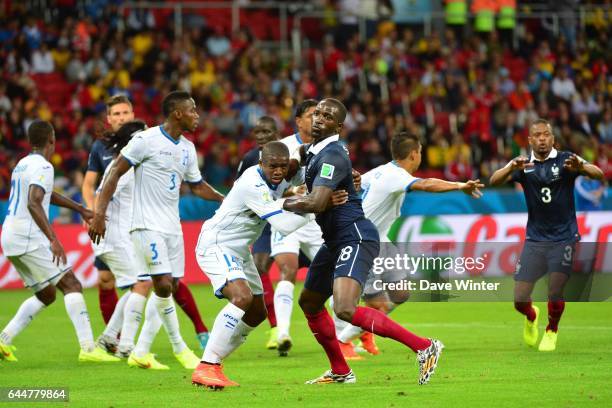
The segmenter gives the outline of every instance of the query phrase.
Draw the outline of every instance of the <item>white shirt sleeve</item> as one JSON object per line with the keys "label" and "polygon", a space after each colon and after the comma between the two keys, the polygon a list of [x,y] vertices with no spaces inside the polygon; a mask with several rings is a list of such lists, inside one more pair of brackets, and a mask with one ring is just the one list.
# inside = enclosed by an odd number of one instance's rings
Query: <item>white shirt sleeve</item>
{"label": "white shirt sleeve", "polygon": [[393,177],[390,181],[394,192],[410,192],[412,184],[417,181],[422,179],[414,177],[410,174],[406,173],[403,177]]}
{"label": "white shirt sleeve", "polygon": [[139,165],[148,157],[149,153],[149,148],[148,144],[143,137],[139,135],[135,135],[125,147],[121,151],[121,155],[133,166]]}
{"label": "white shirt sleeve", "polygon": [[282,210],[284,199],[274,200],[267,186],[265,184],[259,187],[252,187],[247,189],[243,189],[244,202],[247,207],[257,214],[260,218],[269,222],[273,228],[286,235],[298,229],[312,220],[312,216],[302,216]]}
{"label": "white shirt sleeve", "polygon": [[202,176],[199,169],[198,164],[197,154],[194,146],[191,144],[189,151],[189,163],[184,178],[186,182],[191,183],[198,183],[202,180]]}
{"label": "white shirt sleeve", "polygon": [[36,185],[42,188],[46,192],[52,192],[53,188],[54,180],[54,171],[53,166],[49,163],[45,163],[39,165],[33,169],[31,174],[30,181],[30,185]]}

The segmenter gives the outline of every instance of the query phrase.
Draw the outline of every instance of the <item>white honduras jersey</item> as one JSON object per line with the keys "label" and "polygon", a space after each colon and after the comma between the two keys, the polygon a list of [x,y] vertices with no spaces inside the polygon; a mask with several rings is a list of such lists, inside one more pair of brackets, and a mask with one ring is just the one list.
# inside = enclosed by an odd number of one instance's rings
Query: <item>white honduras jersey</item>
{"label": "white honduras jersey", "polygon": [[191,183],[199,183],[202,179],[198,166],[195,146],[182,135],[178,141],[173,139],[165,131],[161,125],[137,133],[121,151],[121,155],[133,165],[135,181],[134,185],[133,216],[130,231],[141,229],[151,230],[176,235],[182,234],[178,206],[181,183],[185,181]]}
{"label": "white honduras jersey", "polygon": [[[286,137],[280,140],[283,143],[288,147],[289,151],[290,157],[300,161],[299,147],[304,143],[300,137],[299,133],[297,133]],[[308,227],[305,226],[303,230],[305,230],[308,228],[309,231],[316,228],[316,230],[320,231],[320,227],[314,219]],[[303,168],[299,171],[305,172],[305,168]]]}
{"label": "white honduras jersey", "polygon": [[282,195],[289,186],[303,184],[303,175],[299,174],[289,182],[284,180],[277,186],[270,185],[265,179],[260,167],[256,165],[248,168],[234,184],[232,188],[213,217],[203,224],[196,249],[196,253],[203,254],[206,247],[212,245],[219,245],[232,251],[235,255],[245,259],[249,252],[249,247],[260,235],[267,221],[284,234],[292,232],[312,220],[312,215],[303,216],[282,210]]}
{"label": "white honduras jersey", "polygon": [[394,221],[399,217],[402,204],[406,194],[410,189],[411,185],[420,179],[414,177],[409,173],[394,162],[390,162],[369,171],[362,176],[362,205],[364,212],[366,218],[372,221],[377,228],[379,233],[381,242],[389,242],[387,235],[390,228]]}
{"label": "white honduras jersey", "polygon": [[299,160],[299,149],[303,142],[298,133],[291,135],[279,140],[288,147],[289,151],[290,157]]}
{"label": "white honduras jersey", "polygon": [[12,172],[10,196],[6,216],[2,230],[1,244],[5,256],[18,256],[32,251],[42,246],[49,246],[49,241],[33,219],[27,207],[30,186],[36,185],[42,188],[45,192],[42,205],[48,219],[51,196],[53,191],[54,173],[53,166],[41,154],[30,154],[20,160]]}
{"label": "white honduras jersey", "polygon": [[[115,192],[108,205],[106,213],[107,220],[105,237],[97,244],[91,243],[96,256],[112,251],[118,245],[131,245],[130,230],[132,219],[133,194],[134,190],[134,171],[131,167],[119,180]],[[104,175],[97,192],[99,195],[101,187],[105,181],[114,161],[114,159],[106,168]]]}

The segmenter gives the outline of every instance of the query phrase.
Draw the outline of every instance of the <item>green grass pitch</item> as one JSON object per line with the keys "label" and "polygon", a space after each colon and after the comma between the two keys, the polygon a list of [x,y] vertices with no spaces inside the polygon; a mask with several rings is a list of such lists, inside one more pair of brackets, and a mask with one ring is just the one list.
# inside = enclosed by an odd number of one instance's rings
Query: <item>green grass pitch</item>
{"label": "green grass pitch", "polygon": [[[153,347],[160,361],[171,366],[171,371],[158,372],[129,368],[126,363],[84,364],[77,363],[78,345],[59,294],[58,301],[42,313],[15,341],[19,363],[0,362],[0,387],[17,386],[69,387],[71,406],[102,407],[186,407],[190,406],[225,407],[281,406],[398,407],[524,406],[545,407],[608,406],[612,398],[611,376],[612,362],[612,303],[569,303],[561,321],[557,351],[545,354],[522,344],[522,317],[514,311],[511,303],[407,303],[392,313],[392,318],[422,335],[441,339],[446,345],[436,373],[428,385],[418,387],[414,354],[402,346],[387,339],[377,339],[383,354],[350,364],[359,379],[355,385],[306,386],[303,381],[319,375],[329,367],[324,353],[311,334],[297,304],[294,313],[292,332],[295,345],[288,358],[279,358],[275,351],[264,350],[267,322],[253,332],[245,344],[224,363],[227,376],[241,384],[239,388],[215,392],[193,387],[190,382],[190,371],[182,369],[173,357],[165,332],[161,331]],[[225,303],[214,298],[209,286],[193,286],[193,290],[206,323],[211,326],[216,313]],[[5,326],[29,291],[0,291],[0,326]],[[85,291],[95,335],[100,333],[103,326],[97,302],[97,293],[95,289]],[[192,327],[185,315],[179,311],[182,332],[189,345],[199,354]],[[542,312],[540,331],[545,327],[546,303],[538,303]],[[13,406],[41,405],[21,403]]]}

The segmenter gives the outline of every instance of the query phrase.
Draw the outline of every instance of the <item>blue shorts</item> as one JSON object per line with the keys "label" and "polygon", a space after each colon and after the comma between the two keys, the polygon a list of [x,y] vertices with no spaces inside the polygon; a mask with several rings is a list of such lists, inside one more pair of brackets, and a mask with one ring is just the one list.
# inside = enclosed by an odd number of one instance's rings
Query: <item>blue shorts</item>
{"label": "blue shorts", "polygon": [[267,223],[262,232],[260,236],[254,243],[252,247],[252,254],[261,253],[265,253],[270,254],[271,250],[271,224]]}
{"label": "blue shorts", "polygon": [[526,241],[514,274],[514,280],[518,281],[535,282],[547,273],[556,272],[571,275],[576,242],[542,242]]}
{"label": "blue shorts", "polygon": [[110,270],[110,269],[106,263],[104,263],[100,257],[95,257],[94,264],[95,268],[99,270],[111,271]]}
{"label": "blue shorts", "polygon": [[363,288],[375,259],[378,255],[380,245],[378,241],[363,241],[355,240],[335,247],[331,249],[325,243],[317,253],[310,266],[305,282],[305,287],[309,290],[323,294],[325,298],[331,296],[333,292],[333,283],[335,278],[342,277],[349,277],[356,280]]}

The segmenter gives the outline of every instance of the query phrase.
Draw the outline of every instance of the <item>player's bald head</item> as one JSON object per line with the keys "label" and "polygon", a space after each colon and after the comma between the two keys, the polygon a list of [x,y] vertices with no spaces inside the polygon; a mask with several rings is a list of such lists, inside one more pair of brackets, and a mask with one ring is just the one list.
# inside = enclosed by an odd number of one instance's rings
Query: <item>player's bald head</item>
{"label": "player's bald head", "polygon": [[343,123],[346,117],[347,113],[347,109],[342,102],[334,98],[324,98],[319,104],[324,104],[332,107],[334,111],[334,115],[338,123],[341,124]]}
{"label": "player's bald head", "polygon": [[258,127],[262,127],[267,128],[275,132],[277,132],[278,131],[276,122],[273,117],[267,116],[261,116],[257,121],[255,126]]}
{"label": "player's bald head", "polygon": [[289,158],[289,150],[287,146],[283,143],[278,141],[273,141],[265,144],[262,149],[262,154],[261,159],[263,163],[267,163],[273,158]]}

